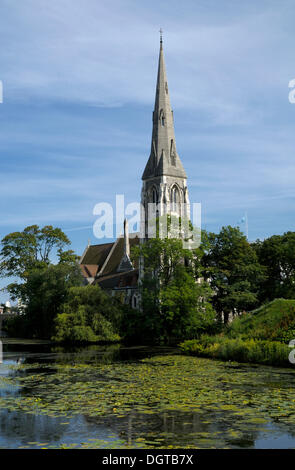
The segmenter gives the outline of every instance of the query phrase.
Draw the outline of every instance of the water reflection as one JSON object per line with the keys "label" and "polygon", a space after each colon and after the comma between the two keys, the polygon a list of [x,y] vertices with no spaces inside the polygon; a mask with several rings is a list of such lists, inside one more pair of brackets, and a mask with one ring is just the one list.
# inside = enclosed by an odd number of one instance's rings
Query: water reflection
{"label": "water reflection", "polygon": [[216,420],[217,416],[210,416],[211,422],[206,421],[196,413],[187,414],[174,412],[148,415],[132,413],[120,420],[115,417],[94,418],[81,415],[70,419],[60,417],[54,418],[42,415],[35,415],[18,412],[12,412],[5,410],[0,413],[0,448],[13,448],[27,446],[31,448],[37,448],[41,446],[51,447],[57,447],[61,445],[80,445],[84,443],[90,447],[92,441],[101,441],[102,446],[107,447],[113,443],[120,447],[133,446],[140,447],[141,441],[154,447],[164,447],[173,446],[186,447],[201,447],[205,448],[216,447],[253,447],[259,432],[254,430],[244,435],[243,439],[230,441],[223,438],[227,428],[228,423]]}
{"label": "water reflection", "polygon": [[[150,410],[142,413],[132,410],[124,415],[107,414],[103,416],[90,416],[83,410],[76,416],[64,417],[4,409],[0,410],[0,447],[7,448],[30,447],[30,448],[67,446],[98,447],[160,447],[225,448],[293,448],[295,444],[295,432],[274,421],[258,424],[250,420],[245,430],[245,417],[240,417],[230,411],[201,409],[196,411],[185,412],[174,410],[157,411],[157,405],[150,404]],[[41,372],[47,375],[55,375],[59,365],[91,364],[91,366],[120,363],[137,364],[141,359],[159,355],[164,356],[179,353],[171,348],[147,348],[143,347],[125,348],[118,345],[106,346],[91,346],[83,348],[66,348],[54,347],[49,344],[14,343],[10,341],[4,345],[4,364],[0,366],[0,400],[8,396],[23,397],[34,396],[36,388],[20,387],[4,382],[6,378],[17,376],[21,378],[29,374],[37,374]],[[286,369],[266,368],[262,375],[264,383],[251,383],[251,370],[264,370],[256,366],[239,365],[234,372],[249,370],[249,385],[236,383],[235,388],[244,387],[242,392],[249,400],[258,387],[275,388],[279,384],[282,389],[290,386],[290,378],[294,379],[294,374]],[[232,385],[217,377],[215,385],[226,392]],[[90,368],[84,380],[89,381],[94,371]],[[100,377],[100,370],[97,366],[94,379],[98,381]],[[11,365],[23,364],[27,367],[11,369]],[[112,381],[124,381],[124,377],[112,377]],[[102,381],[107,379],[101,374]]]}

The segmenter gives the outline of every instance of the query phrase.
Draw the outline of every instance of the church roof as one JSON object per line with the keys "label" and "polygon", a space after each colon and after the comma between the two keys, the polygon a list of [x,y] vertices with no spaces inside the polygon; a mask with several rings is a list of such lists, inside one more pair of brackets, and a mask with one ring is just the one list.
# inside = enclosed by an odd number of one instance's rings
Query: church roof
{"label": "church roof", "polygon": [[84,252],[80,260],[80,264],[87,265],[95,265],[101,268],[114,244],[114,242],[110,243],[109,243],[94,245],[89,245]]}
{"label": "church roof", "polygon": [[176,148],[173,113],[171,109],[164,57],[162,39],[161,37],[160,47],[157,82],[155,102],[153,117],[153,125],[151,149],[151,153],[142,177],[143,180],[157,176],[168,175],[185,178],[187,177],[181,161],[178,155]]}
{"label": "church roof", "polygon": [[[113,247],[109,257],[106,261],[105,265],[103,268],[102,272],[99,273],[99,275],[106,275],[119,272],[118,271],[118,269],[124,254],[124,239],[123,237],[119,237],[115,243]],[[137,236],[134,238],[129,236],[129,238],[130,250],[134,246],[139,244],[139,237]],[[136,267],[138,266],[133,266]]]}
{"label": "church roof", "polygon": [[98,269],[98,265],[79,265],[81,266],[82,274],[84,277],[89,278],[93,278],[96,276]]}
{"label": "church roof", "polygon": [[[80,262],[80,266],[82,274],[85,278],[95,277],[100,282],[101,279],[111,278],[113,276],[117,277],[126,273],[118,272],[119,270],[123,272],[122,265],[122,260],[124,257],[124,237],[120,236],[115,242],[105,244],[88,246],[81,258]],[[138,245],[140,240],[138,234],[129,234],[129,239],[130,251],[132,247]],[[138,262],[136,259],[131,266],[131,263],[125,266],[126,271],[133,272],[138,268]]]}

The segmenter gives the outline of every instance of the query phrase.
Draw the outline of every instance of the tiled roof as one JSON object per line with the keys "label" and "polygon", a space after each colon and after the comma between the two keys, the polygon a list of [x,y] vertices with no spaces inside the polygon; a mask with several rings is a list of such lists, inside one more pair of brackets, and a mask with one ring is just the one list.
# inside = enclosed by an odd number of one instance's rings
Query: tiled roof
{"label": "tiled roof", "polygon": [[96,265],[89,265],[81,264],[80,266],[82,273],[83,276],[87,278],[94,278],[96,275],[98,270],[98,266]]}
{"label": "tiled roof", "polygon": [[[124,254],[124,238],[120,236],[117,240],[116,244],[115,244],[108,260],[104,268],[102,273],[101,273],[103,276],[115,273],[117,273],[117,270],[122,259]],[[130,250],[132,250],[132,247],[138,245],[139,243],[139,237],[137,236],[133,238],[129,237]],[[137,260],[134,264],[134,268],[137,268]]]}
{"label": "tiled roof", "polygon": [[87,265],[95,265],[99,267],[100,270],[110,251],[114,244],[115,243],[104,243],[106,244],[92,245],[91,245],[87,248],[80,261],[80,264]]}
{"label": "tiled roof", "polygon": [[[118,273],[118,269],[124,255],[124,237],[119,237],[116,242],[97,245],[92,245],[86,248],[86,249],[80,260],[80,265],[82,273],[85,278],[95,278],[94,284],[98,284],[103,288],[124,287],[137,286],[138,276],[138,264],[137,260],[129,267],[131,268],[128,272],[128,267],[126,266],[127,271]],[[138,245],[140,240],[138,234],[129,237],[130,251],[134,246]]]}

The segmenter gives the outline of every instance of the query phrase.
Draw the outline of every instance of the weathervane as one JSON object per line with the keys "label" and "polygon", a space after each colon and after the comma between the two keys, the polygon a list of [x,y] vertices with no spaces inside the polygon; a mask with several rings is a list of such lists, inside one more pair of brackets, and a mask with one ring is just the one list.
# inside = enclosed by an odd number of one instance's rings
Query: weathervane
{"label": "weathervane", "polygon": [[163,31],[161,27],[159,31],[160,33],[160,42],[162,45],[163,39]]}

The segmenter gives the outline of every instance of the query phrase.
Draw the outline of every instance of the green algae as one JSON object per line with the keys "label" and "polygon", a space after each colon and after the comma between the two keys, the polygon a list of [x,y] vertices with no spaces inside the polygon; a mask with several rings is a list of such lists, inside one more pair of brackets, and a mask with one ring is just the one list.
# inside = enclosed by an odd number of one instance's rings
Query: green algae
{"label": "green algae", "polygon": [[[63,444],[63,448],[81,447],[86,448],[120,448],[124,447],[155,448],[171,448],[179,446],[179,441],[183,447],[236,447],[244,438],[245,434],[255,435],[259,429],[268,432],[265,424],[275,422],[283,428],[289,429],[295,425],[295,375],[293,371],[276,368],[249,366],[178,355],[176,356],[159,356],[134,362],[119,362],[96,364],[79,363],[75,364],[24,364],[11,368],[10,376],[5,378],[5,383],[19,388],[19,393],[12,396],[8,395],[0,397],[0,410],[18,411],[29,414],[42,414],[54,418],[63,418],[62,424],[67,425],[70,419],[80,414],[95,419],[108,419],[115,423],[123,422],[120,428],[122,438],[94,439],[74,444]],[[182,427],[183,439],[179,437],[180,433],[168,427],[168,431],[143,429],[141,425],[145,415],[147,420],[157,416],[162,420],[172,420],[176,416],[182,416]],[[131,416],[134,432],[131,438],[126,431],[127,421]],[[44,448],[50,448],[50,445],[44,443]]]}

